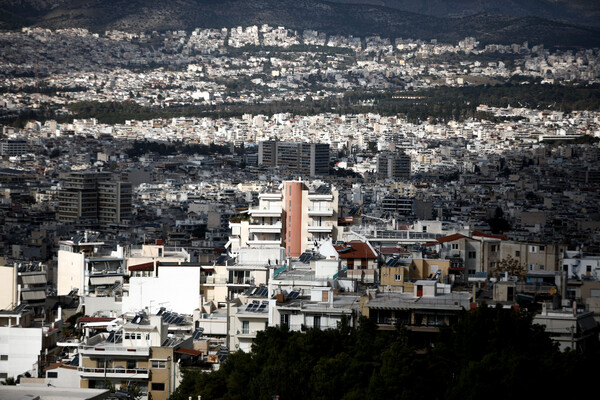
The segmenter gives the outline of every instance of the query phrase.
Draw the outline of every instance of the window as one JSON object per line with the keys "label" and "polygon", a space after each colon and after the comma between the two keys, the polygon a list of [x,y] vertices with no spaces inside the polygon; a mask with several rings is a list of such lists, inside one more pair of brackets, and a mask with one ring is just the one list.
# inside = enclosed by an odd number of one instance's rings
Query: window
{"label": "window", "polygon": [[402,281],[402,274],[395,274],[395,281]]}
{"label": "window", "polygon": [[568,272],[568,264],[564,264],[563,267],[563,272]]}
{"label": "window", "polygon": [[146,340],[150,340],[150,335],[148,332],[145,336]]}
{"label": "window", "polygon": [[242,321],[242,334],[249,334],[249,321]]}
{"label": "window", "polygon": [[422,232],[427,232],[428,228],[427,230],[427,226],[423,226],[422,228]]}
{"label": "window", "polygon": [[6,373],[0,373],[0,379],[4,379],[8,378],[8,374]]}
{"label": "window", "polygon": [[8,355],[0,355],[0,361],[4,361],[8,360]]}
{"label": "window", "polygon": [[151,390],[154,391],[164,391],[165,389],[165,384],[163,383],[158,383],[152,382],[151,386]]}
{"label": "window", "polygon": [[451,245],[451,249],[454,250],[458,250],[459,247],[457,243],[452,243]]}
{"label": "window", "polygon": [[152,360],[151,363],[151,368],[154,369],[165,369],[166,367],[166,360]]}
{"label": "window", "polygon": [[137,365],[136,360],[127,360],[127,369],[136,369],[137,367]]}
{"label": "window", "polygon": [[317,329],[320,329],[321,327],[321,317],[319,316],[314,316],[313,323],[313,327]]}
{"label": "window", "polygon": [[539,246],[539,250],[541,251],[545,251],[545,246]]}
{"label": "window", "polygon": [[515,257],[520,257],[520,252],[521,251],[517,250],[515,252]]}
{"label": "window", "polygon": [[491,245],[490,248],[491,252],[498,252],[499,250],[499,245],[493,244],[495,245]]}
{"label": "window", "polygon": [[476,257],[476,251],[469,251],[468,254],[468,258],[471,259],[475,259]]}
{"label": "window", "polygon": [[137,333],[136,335],[136,339],[141,340],[142,338],[142,337],[141,333]]}
{"label": "window", "polygon": [[288,325],[289,323],[289,314],[281,314],[280,317],[280,325]]}
{"label": "window", "polygon": [[128,332],[124,334],[124,339],[128,340],[132,338],[131,337],[130,332],[129,334]]}
{"label": "window", "polygon": [[536,246],[529,246],[529,252],[532,253],[537,253],[538,249],[538,247]]}
{"label": "window", "polygon": [[52,372],[48,371],[47,374],[47,378],[58,378],[58,373],[56,372]]}

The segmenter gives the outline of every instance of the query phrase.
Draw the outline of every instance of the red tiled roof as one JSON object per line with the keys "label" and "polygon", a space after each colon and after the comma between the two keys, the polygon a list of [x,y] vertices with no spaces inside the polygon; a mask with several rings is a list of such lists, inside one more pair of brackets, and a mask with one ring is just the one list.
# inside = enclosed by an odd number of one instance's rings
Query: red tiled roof
{"label": "red tiled roof", "polygon": [[179,349],[175,350],[176,353],[185,354],[194,356],[198,356],[202,354],[202,352],[196,350],[185,348],[177,348]]}
{"label": "red tiled roof", "polygon": [[437,239],[436,241],[432,242],[425,243],[424,246],[428,246],[449,242],[454,241],[463,238],[468,238],[468,237],[458,233],[446,236]]}
{"label": "red tiled roof", "polygon": [[154,264],[153,262],[149,262],[147,263],[139,264],[130,266],[128,267],[129,271],[153,271],[154,269]]}
{"label": "red tiled roof", "polygon": [[[345,245],[336,245],[334,246],[339,255],[340,259],[351,259],[361,258],[373,259],[378,257],[371,249],[369,245],[363,242],[357,241],[347,242]],[[340,252],[340,250],[348,247],[352,247],[350,251]]]}
{"label": "red tiled roof", "polygon": [[482,237],[491,238],[503,240],[508,240],[508,237],[505,235],[499,235],[489,234],[479,231],[475,231],[473,234],[473,236],[477,236]]}

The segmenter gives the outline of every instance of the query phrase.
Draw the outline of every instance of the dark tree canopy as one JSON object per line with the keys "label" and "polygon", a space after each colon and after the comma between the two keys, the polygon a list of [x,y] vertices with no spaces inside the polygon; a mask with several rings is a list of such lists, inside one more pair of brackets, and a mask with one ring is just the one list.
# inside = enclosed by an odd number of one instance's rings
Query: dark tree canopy
{"label": "dark tree canopy", "polygon": [[185,370],[183,382],[171,398],[184,400],[199,395],[204,399],[269,399],[278,394],[281,399],[363,399],[382,398],[405,399],[496,399],[550,398],[571,390],[568,384],[560,386],[557,382],[583,382],[585,376],[591,377],[593,359],[586,359],[572,352],[561,353],[541,327],[532,324],[532,314],[483,306],[473,312],[464,312],[457,324],[442,330],[434,344],[426,349],[416,349],[414,333],[400,326],[394,331],[379,331],[373,322],[365,318],[361,319],[359,328],[351,329],[346,325],[330,331],[310,330],[305,333],[291,332],[286,329],[270,328],[258,334],[250,354],[239,351],[231,355],[218,371],[207,373],[196,370]]}

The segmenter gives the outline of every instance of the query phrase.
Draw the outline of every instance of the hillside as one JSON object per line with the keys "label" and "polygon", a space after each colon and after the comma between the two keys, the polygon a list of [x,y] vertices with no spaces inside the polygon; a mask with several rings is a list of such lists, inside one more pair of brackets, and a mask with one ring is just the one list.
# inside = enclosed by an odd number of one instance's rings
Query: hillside
{"label": "hillside", "polygon": [[252,1],[232,0],[173,0],[168,2],[157,0],[72,0],[34,1],[0,0],[0,8],[3,18],[0,27],[9,28],[32,25],[50,28],[82,27],[101,32],[107,29],[117,29],[129,31],[141,31],[183,29],[188,30],[198,27],[229,27],[241,25],[245,26],[265,23],[296,29],[314,29],[332,34],[351,34],[358,36],[376,34],[391,37],[417,38],[427,40],[434,38],[448,42],[456,42],[466,36],[474,36],[484,43],[512,43],[516,42],[543,43],[548,46],[600,46],[600,28],[590,28],[534,17],[519,17],[501,16],[485,13],[458,18],[445,18],[403,11],[376,5],[331,3],[317,0],[256,0]]}

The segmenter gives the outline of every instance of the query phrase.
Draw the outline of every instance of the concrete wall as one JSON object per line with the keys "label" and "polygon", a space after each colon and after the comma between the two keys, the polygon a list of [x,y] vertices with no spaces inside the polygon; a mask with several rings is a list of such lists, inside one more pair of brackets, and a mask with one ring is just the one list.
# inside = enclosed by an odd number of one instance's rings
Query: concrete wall
{"label": "concrete wall", "polygon": [[[45,382],[50,385],[61,388],[79,388],[81,383],[80,375],[77,369],[61,367],[50,370],[47,370]],[[57,378],[48,378],[48,372],[53,372],[57,374]]]}
{"label": "concrete wall", "polygon": [[0,308],[5,310],[14,308],[17,304],[18,300],[17,293],[17,268],[10,266],[0,266]]}
{"label": "concrete wall", "polygon": [[67,295],[72,289],[77,288],[79,289],[79,294],[83,294],[84,290],[84,265],[85,259],[83,253],[75,253],[62,250],[58,250],[58,268],[57,291],[57,295]]}
{"label": "concrete wall", "polygon": [[33,376],[37,376],[34,366],[38,361],[38,357],[40,353],[42,345],[42,328],[36,328],[0,327],[0,354],[9,356],[7,360],[0,361],[0,373],[6,373],[8,377],[15,377],[26,372],[30,372]]}
{"label": "concrete wall", "polygon": [[96,315],[113,316],[111,315],[117,316],[122,314],[122,301],[117,301],[115,297],[102,297],[86,296],[84,299],[85,311],[86,315],[92,316]]}
{"label": "concrete wall", "polygon": [[180,313],[191,314],[200,304],[200,267],[180,267],[160,267],[158,277],[134,277],[130,278],[129,297],[123,297],[123,312],[133,312],[138,311],[149,306],[151,314],[157,312],[160,307],[166,307],[168,310]]}

